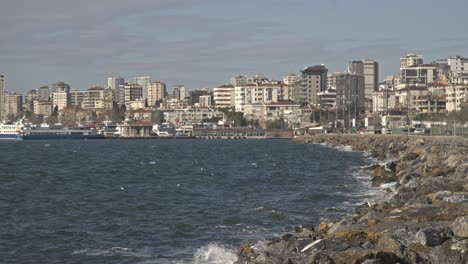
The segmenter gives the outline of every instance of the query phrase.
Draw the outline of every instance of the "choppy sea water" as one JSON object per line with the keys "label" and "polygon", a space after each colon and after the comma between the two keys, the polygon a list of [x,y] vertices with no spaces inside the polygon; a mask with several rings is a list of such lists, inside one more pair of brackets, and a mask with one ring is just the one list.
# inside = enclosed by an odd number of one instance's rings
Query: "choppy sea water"
{"label": "choppy sea water", "polygon": [[359,169],[371,163],[364,153],[334,149],[319,145],[294,144],[283,140],[96,140],[92,141],[0,141],[0,250],[3,263],[231,263],[236,260],[235,252],[242,243],[247,242],[260,247],[263,240],[291,231],[295,225],[309,223],[316,224],[324,220],[336,220],[352,211],[355,205],[375,198],[375,190],[370,187],[368,172]]}

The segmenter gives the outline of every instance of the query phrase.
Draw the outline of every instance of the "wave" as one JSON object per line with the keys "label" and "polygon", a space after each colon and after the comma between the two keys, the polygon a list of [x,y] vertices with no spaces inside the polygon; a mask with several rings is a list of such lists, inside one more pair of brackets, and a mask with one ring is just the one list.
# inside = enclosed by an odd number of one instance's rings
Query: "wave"
{"label": "wave", "polygon": [[124,256],[129,257],[150,258],[151,254],[147,253],[139,252],[133,250],[125,247],[111,247],[113,248],[105,249],[85,249],[77,250],[73,251],[73,255],[99,256]]}
{"label": "wave", "polygon": [[193,263],[196,264],[231,264],[237,261],[237,256],[234,250],[228,248],[224,246],[214,243],[202,247],[194,254]]}
{"label": "wave", "polygon": [[338,151],[347,152],[352,152],[354,151],[350,145],[343,145],[335,147]]}

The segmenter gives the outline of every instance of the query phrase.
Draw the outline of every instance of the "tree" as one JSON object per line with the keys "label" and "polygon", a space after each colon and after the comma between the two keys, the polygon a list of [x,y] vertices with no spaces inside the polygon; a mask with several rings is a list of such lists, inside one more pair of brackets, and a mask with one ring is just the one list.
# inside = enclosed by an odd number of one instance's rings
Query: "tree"
{"label": "tree", "polygon": [[57,117],[58,117],[58,105],[54,105],[56,106],[53,108],[52,116]]}
{"label": "tree", "polygon": [[271,121],[267,121],[265,125],[266,129],[283,129],[287,127],[287,125],[283,117],[279,117],[281,118]]}

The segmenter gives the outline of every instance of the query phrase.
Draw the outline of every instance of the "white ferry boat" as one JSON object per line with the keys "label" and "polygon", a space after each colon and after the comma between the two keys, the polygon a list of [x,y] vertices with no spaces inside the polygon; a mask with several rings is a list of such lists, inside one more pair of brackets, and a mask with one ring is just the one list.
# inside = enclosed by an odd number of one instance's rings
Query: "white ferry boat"
{"label": "white ferry boat", "polygon": [[24,125],[20,122],[3,122],[1,123],[0,124],[0,140],[6,140],[4,139],[15,140],[21,140],[22,138],[22,134],[21,134],[24,127]]}

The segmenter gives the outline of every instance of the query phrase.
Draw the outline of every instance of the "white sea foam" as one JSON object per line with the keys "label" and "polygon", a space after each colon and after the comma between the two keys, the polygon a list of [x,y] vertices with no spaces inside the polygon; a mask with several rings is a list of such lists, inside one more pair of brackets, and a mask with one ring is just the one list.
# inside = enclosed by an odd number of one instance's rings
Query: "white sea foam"
{"label": "white sea foam", "polygon": [[155,161],[151,161],[150,160],[149,164],[153,165],[157,163]]}
{"label": "white sea foam", "polygon": [[134,250],[124,247],[111,247],[113,248],[105,249],[86,249],[76,250],[71,253],[74,255],[78,255],[97,256],[129,256],[133,257],[150,258],[151,254],[150,253],[133,251]]}
{"label": "white sea foam", "polygon": [[349,145],[343,145],[341,146],[337,146],[336,149],[340,151],[347,152],[352,152],[353,150],[351,146]]}
{"label": "white sea foam", "polygon": [[193,259],[193,263],[198,264],[231,264],[238,260],[234,250],[228,248],[224,246],[216,244],[210,244],[200,248],[194,255]]}

